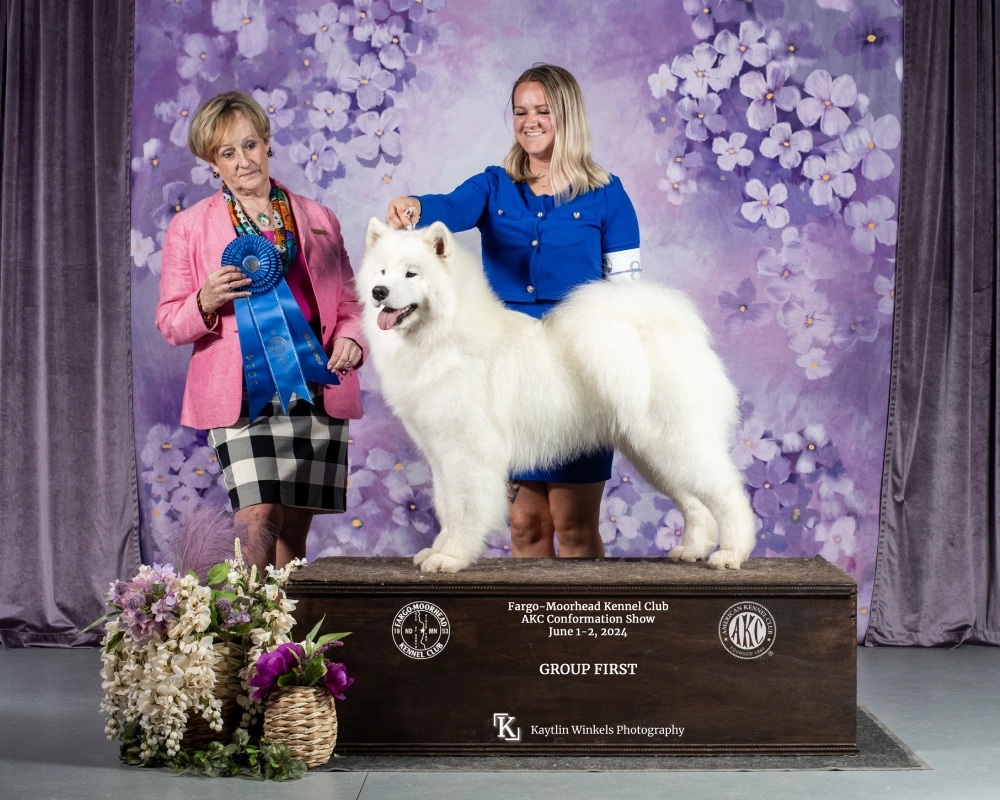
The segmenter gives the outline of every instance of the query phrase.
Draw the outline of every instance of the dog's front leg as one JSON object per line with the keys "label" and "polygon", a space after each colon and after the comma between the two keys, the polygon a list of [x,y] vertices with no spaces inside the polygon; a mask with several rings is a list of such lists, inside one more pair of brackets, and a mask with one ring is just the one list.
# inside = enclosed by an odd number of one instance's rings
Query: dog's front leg
{"label": "dog's front leg", "polygon": [[475,562],[482,554],[489,534],[503,526],[506,513],[507,460],[492,453],[488,456],[445,459],[435,480],[436,509],[443,513],[442,530],[429,551],[421,551],[415,559],[423,572],[456,572]]}

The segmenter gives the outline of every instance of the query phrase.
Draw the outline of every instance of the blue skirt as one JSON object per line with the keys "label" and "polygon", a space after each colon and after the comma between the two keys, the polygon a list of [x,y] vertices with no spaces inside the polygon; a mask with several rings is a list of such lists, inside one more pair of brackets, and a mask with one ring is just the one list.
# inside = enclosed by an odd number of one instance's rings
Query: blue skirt
{"label": "blue skirt", "polygon": [[[611,478],[614,450],[599,450],[547,469],[542,469],[510,475],[510,480],[519,482],[532,481],[583,484],[606,481]],[[527,314],[535,318],[540,318],[557,304],[552,301],[542,301],[534,303],[504,302],[509,309]]]}

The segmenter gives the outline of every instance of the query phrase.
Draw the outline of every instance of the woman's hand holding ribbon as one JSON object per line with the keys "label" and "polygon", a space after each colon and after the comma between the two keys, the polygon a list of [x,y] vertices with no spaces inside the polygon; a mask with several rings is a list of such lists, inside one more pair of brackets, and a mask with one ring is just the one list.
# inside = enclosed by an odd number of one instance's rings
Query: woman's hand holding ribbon
{"label": "woman's hand holding ribbon", "polygon": [[212,314],[228,302],[236,298],[252,296],[250,292],[239,291],[240,287],[248,286],[252,280],[244,277],[242,272],[237,266],[224,266],[209,274],[204,285],[199,291],[199,302],[201,310],[206,314]]}
{"label": "woman's hand holding ribbon", "polygon": [[362,351],[360,347],[353,339],[346,337],[339,337],[334,339],[333,350],[326,368],[331,371],[339,371],[343,373],[358,366],[362,356]]}

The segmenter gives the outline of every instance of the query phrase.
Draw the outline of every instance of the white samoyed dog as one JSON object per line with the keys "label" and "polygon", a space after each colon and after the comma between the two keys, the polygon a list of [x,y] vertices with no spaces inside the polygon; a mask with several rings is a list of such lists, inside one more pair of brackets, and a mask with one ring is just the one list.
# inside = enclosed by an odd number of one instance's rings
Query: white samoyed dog
{"label": "white samoyed dog", "polygon": [[738,415],[738,394],[711,345],[710,333],[691,302],[680,292],[648,282],[620,284],[603,281],[582,285],[541,320],[505,308],[490,289],[480,264],[459,246],[441,222],[419,231],[395,231],[373,217],[367,230],[366,251],[356,282],[364,305],[363,326],[385,398],[429,463],[440,533],[413,561],[425,572],[455,572],[478,560],[490,535],[506,524],[508,474],[557,464],[599,447],[613,447],[623,453],[654,488],[671,497],[686,520],[681,544],[670,551],[670,560],[692,562],[707,556],[712,567],[738,569],[755,545],[755,523],[739,471],[730,458],[730,440]]}

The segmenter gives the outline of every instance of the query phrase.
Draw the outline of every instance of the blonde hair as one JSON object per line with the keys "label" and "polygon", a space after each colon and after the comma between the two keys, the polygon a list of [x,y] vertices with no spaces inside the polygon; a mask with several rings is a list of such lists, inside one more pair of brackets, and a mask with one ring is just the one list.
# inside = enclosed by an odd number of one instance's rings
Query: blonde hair
{"label": "blonde hair", "polygon": [[267,144],[270,139],[270,121],[264,111],[254,98],[242,92],[231,91],[216,96],[205,102],[197,111],[191,123],[188,136],[188,147],[194,155],[209,162],[215,161],[215,150],[222,135],[236,117],[241,115],[249,121],[257,134]]}
{"label": "blonde hair", "polygon": [[[515,82],[511,92],[511,106],[514,107],[514,94],[521,84],[534,81],[542,86],[552,116],[554,132],[554,144],[549,176],[557,204],[570,201],[587,192],[609,184],[611,175],[594,162],[591,155],[591,133],[582,92],[576,79],[566,70],[558,66],[540,63],[523,72]],[[516,139],[503,161],[503,167],[514,182],[523,182],[536,177],[530,172],[528,155]]]}

